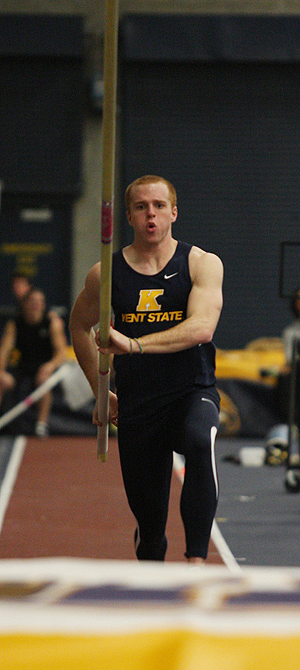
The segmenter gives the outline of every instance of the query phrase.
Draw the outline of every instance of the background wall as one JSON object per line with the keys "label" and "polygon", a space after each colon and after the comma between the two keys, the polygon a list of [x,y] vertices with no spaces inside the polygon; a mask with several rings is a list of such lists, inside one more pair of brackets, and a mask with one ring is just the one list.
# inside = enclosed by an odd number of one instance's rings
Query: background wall
{"label": "background wall", "polygon": [[[224,308],[214,340],[219,348],[241,348],[253,338],[281,334],[287,315],[279,295],[280,253],[281,242],[299,240],[297,281],[292,290],[300,283],[300,246],[299,233],[300,199],[299,179],[300,167],[300,127],[298,116],[300,101],[300,19],[295,17],[221,17],[130,15],[121,20],[120,38],[123,144],[122,179],[124,188],[137,176],[148,171],[165,175],[178,189],[179,215],[173,231],[176,236],[220,255],[225,265]],[[124,244],[131,239],[129,226],[122,228]]]}
{"label": "background wall", "polygon": [[[85,75],[88,91],[85,101],[82,152],[82,193],[73,203],[71,301],[75,298],[82,286],[89,267],[98,260],[100,241],[99,227],[100,223],[101,181],[101,154],[102,138],[101,115],[97,110],[97,100],[92,103],[93,84],[101,79],[103,42],[104,3],[99,0],[25,0],[1,0],[0,13],[66,14],[83,16],[85,40]],[[129,12],[139,13],[148,12],[153,13],[222,14],[246,14],[295,15],[300,14],[300,0],[277,2],[273,1],[215,0],[171,0],[120,0],[120,18]],[[123,184],[121,166],[121,135],[119,126],[117,151],[116,210],[116,223],[115,246],[119,245],[121,236],[120,231],[120,220],[123,216]],[[121,107],[119,107],[119,123],[121,120]],[[284,318],[288,319],[287,307]],[[278,335],[272,325],[273,334]],[[221,342],[219,346],[227,346]]]}
{"label": "background wall", "polygon": [[51,304],[55,304],[59,300],[62,305],[69,306],[71,277],[70,262],[72,243],[72,204],[81,192],[81,168],[84,82],[83,73],[84,51],[83,20],[78,16],[32,16],[15,14],[0,16],[0,74],[1,86],[0,109],[0,177],[3,185],[2,192],[0,259],[0,303],[4,305],[9,296],[6,284],[13,271],[23,272],[44,289]]}

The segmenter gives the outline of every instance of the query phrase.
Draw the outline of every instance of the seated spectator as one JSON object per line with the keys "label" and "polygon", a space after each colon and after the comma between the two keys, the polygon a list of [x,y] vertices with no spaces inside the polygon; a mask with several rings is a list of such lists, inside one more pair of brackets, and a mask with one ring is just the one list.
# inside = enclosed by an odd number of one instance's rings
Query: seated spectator
{"label": "seated spectator", "polygon": [[283,330],[282,337],[287,367],[287,371],[289,371],[292,358],[293,341],[296,337],[300,342],[300,288],[296,290],[291,299],[291,303],[290,307],[294,317],[293,321]]}
{"label": "seated spectator", "polygon": [[20,302],[32,286],[31,280],[24,274],[16,271],[12,274],[9,285],[11,293],[14,299],[13,303],[8,305],[0,305],[0,335],[2,334],[3,328],[8,318],[14,318],[17,313],[19,309]]}
{"label": "seated spectator", "polygon": [[19,305],[22,300],[30,290],[32,287],[32,283],[30,279],[24,274],[20,272],[14,272],[11,278],[11,291],[18,305]]}
{"label": "seated spectator", "polygon": [[[50,377],[66,358],[67,352],[67,341],[63,320],[54,312],[47,312],[45,296],[41,290],[33,287],[25,295],[20,303],[20,312],[6,323],[0,344],[0,403],[5,392],[16,387],[20,388],[21,384],[25,379],[30,380],[32,387],[40,385]],[[52,394],[49,390],[38,403],[38,411],[35,429],[36,436],[45,437],[48,433],[48,420],[52,402]]]}
{"label": "seated spectator", "polygon": [[[278,379],[278,398],[280,409],[281,417],[283,421],[288,422],[289,418],[290,389],[291,379],[291,368],[293,348],[293,343],[296,338],[300,344],[300,288],[298,288],[292,296],[290,305],[292,313],[294,317],[293,321],[285,327],[282,333],[282,338],[285,355],[285,364]],[[295,422],[300,426],[300,364],[298,360],[296,367],[296,391],[295,414]]]}

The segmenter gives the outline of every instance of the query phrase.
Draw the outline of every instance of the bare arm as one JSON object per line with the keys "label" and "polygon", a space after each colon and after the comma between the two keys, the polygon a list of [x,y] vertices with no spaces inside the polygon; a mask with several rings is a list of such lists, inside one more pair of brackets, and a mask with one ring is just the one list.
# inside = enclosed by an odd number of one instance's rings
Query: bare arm
{"label": "bare arm", "polygon": [[80,293],[72,309],[70,321],[70,329],[72,338],[72,342],[77,359],[82,369],[90,384],[96,399],[98,394],[98,356],[93,327],[98,323],[99,317],[100,266],[100,264],[96,264],[89,272],[87,276],[84,289]]}
{"label": "bare arm", "polygon": [[[99,321],[100,274],[100,263],[97,263],[90,271],[87,276],[84,289],[80,293],[73,307],[70,320],[70,328],[73,347],[80,366],[89,382],[96,399],[98,398],[98,371],[99,367],[98,354],[95,338],[94,327]],[[118,404],[116,395],[109,390],[109,402],[110,406],[109,411],[110,420],[116,425],[118,420]],[[98,409],[96,404],[93,414],[93,423],[97,425],[101,425],[98,419]]]}
{"label": "bare arm", "polygon": [[[204,252],[194,246],[190,253],[189,261],[192,287],[189,297],[187,309],[187,318],[177,325],[164,331],[143,336],[138,339],[145,353],[171,353],[192,347],[198,344],[211,341],[218,322],[222,307],[222,294],[223,266],[221,261],[216,255]],[[111,348],[107,349],[100,349],[105,353],[111,352],[117,354],[130,352],[129,338],[111,328]],[[140,350],[137,342],[132,341],[132,351],[137,354]],[[100,337],[97,333],[97,342]]]}
{"label": "bare arm", "polygon": [[53,355],[50,360],[40,366],[37,376],[37,380],[40,385],[42,383],[51,376],[58,367],[66,360],[67,354],[67,340],[65,332],[64,322],[56,313],[52,312],[51,314],[50,331],[51,341],[53,349]]}
{"label": "bare arm", "polygon": [[66,359],[67,353],[67,341],[63,319],[56,314],[52,316],[51,323],[51,334],[52,342],[54,353],[52,360],[53,366],[57,367]]}
{"label": "bare arm", "polygon": [[13,320],[9,320],[5,325],[1,340],[0,347],[0,371],[6,370],[9,361],[9,357],[11,353],[15,346],[16,340],[16,328],[15,324]]}

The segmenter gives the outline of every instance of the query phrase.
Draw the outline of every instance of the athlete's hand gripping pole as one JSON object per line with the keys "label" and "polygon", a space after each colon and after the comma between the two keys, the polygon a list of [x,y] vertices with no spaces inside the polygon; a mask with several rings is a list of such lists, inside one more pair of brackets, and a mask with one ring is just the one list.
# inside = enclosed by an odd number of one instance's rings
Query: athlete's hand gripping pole
{"label": "athlete's hand gripping pole", "polygon": [[[100,307],[99,324],[101,345],[109,346],[109,332],[111,321],[111,280],[112,258],[114,189],[115,169],[116,100],[117,80],[117,53],[118,31],[118,0],[106,0],[105,7],[104,74],[103,121],[102,190],[101,241]],[[109,417],[109,387],[110,383],[109,362],[109,356],[100,354],[99,360],[98,409],[98,418],[102,425],[98,427],[97,444],[97,458],[103,462],[107,461]]]}

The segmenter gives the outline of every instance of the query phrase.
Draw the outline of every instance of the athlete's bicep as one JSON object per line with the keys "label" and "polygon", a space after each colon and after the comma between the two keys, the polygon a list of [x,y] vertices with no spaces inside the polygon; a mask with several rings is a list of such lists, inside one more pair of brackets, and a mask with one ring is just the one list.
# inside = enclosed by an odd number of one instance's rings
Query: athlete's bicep
{"label": "athlete's bicep", "polygon": [[80,292],[75,302],[71,313],[70,326],[71,331],[79,327],[84,329],[89,330],[98,323],[99,319],[100,278],[100,274],[99,263],[91,269],[87,276],[84,288]]}
{"label": "athlete's bicep", "polygon": [[194,263],[193,268],[193,284],[188,301],[187,316],[196,316],[202,323],[206,323],[208,328],[214,331],[218,322],[222,307],[223,301],[222,293],[223,271],[223,266],[221,260],[213,254],[206,253],[199,256]]}

